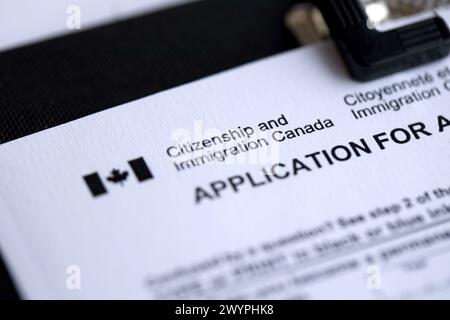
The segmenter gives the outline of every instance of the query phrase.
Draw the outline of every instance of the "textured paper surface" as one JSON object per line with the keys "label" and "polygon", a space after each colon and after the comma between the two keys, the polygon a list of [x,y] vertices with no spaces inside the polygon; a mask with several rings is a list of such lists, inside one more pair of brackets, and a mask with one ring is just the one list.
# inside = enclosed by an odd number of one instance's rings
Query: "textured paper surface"
{"label": "textured paper surface", "polygon": [[[333,46],[327,44],[292,51],[74,121],[0,146],[0,246],[21,293],[28,298],[398,298],[450,298],[449,210],[450,204],[449,138],[450,58],[370,83],[356,83],[349,78]],[[228,162],[213,161],[183,170],[177,168],[182,161],[224,150]],[[213,146],[206,141],[240,127],[253,135]],[[127,161],[143,157],[154,178],[140,182]],[[170,157],[167,151],[177,153],[183,143],[200,141],[208,146],[200,152],[183,157]],[[94,197],[83,177],[97,173],[107,193]],[[234,155],[231,149],[239,143],[249,146],[250,141],[259,141],[260,147]],[[368,100],[381,90],[385,92],[382,97],[353,105],[360,93]],[[392,92],[395,85],[404,81],[417,86]],[[368,145],[366,151],[350,147],[364,142]],[[373,108],[380,103],[390,103],[391,109]],[[288,131],[297,129],[296,137],[288,139]],[[331,165],[322,151],[331,155],[335,152]],[[415,94],[424,99],[406,103]],[[404,104],[394,112],[394,100]],[[320,167],[311,157],[317,151]],[[346,148],[350,151],[349,159],[344,161]],[[264,124],[273,128],[263,131]]]}

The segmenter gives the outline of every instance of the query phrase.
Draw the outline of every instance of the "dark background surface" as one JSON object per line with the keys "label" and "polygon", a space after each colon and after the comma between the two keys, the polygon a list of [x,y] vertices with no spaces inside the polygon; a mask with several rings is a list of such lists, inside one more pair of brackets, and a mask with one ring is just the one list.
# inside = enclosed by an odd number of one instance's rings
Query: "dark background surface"
{"label": "dark background surface", "polygon": [[[207,0],[184,5],[61,37],[16,49],[0,53],[0,144],[42,130],[173,87],[252,61],[293,48],[296,44],[293,38],[283,25],[284,14],[299,0]],[[0,299],[13,299],[19,297],[0,259]]]}

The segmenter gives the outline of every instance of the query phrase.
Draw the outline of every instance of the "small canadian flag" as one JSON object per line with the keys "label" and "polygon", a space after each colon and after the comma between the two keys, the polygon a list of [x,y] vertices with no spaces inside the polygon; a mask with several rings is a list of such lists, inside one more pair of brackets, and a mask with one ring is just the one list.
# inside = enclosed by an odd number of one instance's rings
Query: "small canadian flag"
{"label": "small canadian flag", "polygon": [[[139,183],[144,181],[153,179],[154,177],[144,158],[142,157],[128,161],[128,164],[136,178]],[[107,189],[103,181],[98,172],[95,172],[90,174],[83,176],[83,178],[93,196],[96,197],[108,193]],[[115,168],[111,170],[110,175],[106,177],[106,181],[110,183],[123,185],[126,181],[128,179],[129,173],[128,171]]]}

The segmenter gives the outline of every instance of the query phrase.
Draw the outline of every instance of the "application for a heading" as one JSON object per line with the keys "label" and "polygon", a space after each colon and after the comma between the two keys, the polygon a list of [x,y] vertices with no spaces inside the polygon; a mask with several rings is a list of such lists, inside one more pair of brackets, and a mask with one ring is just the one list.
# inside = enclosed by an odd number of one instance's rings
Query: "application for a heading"
{"label": "application for a heading", "polygon": [[450,298],[450,58],[369,83],[356,83],[349,78],[333,45],[322,45],[292,51],[139,100],[10,142],[0,146],[0,248],[20,292],[27,298],[252,299],[302,299],[343,298],[370,299],[409,298],[415,299]]}

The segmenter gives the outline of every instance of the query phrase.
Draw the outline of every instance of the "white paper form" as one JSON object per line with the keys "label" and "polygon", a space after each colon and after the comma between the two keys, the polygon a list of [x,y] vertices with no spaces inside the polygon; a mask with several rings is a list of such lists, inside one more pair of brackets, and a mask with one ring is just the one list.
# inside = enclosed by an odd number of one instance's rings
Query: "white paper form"
{"label": "white paper form", "polygon": [[[333,45],[327,44],[295,50],[132,102],[4,144],[0,146],[0,247],[15,281],[25,298],[89,298],[198,299],[286,299],[345,298],[354,299],[415,298],[450,298],[450,58],[368,83],[357,83],[350,79]],[[450,11],[442,11],[443,16],[450,22]]]}

